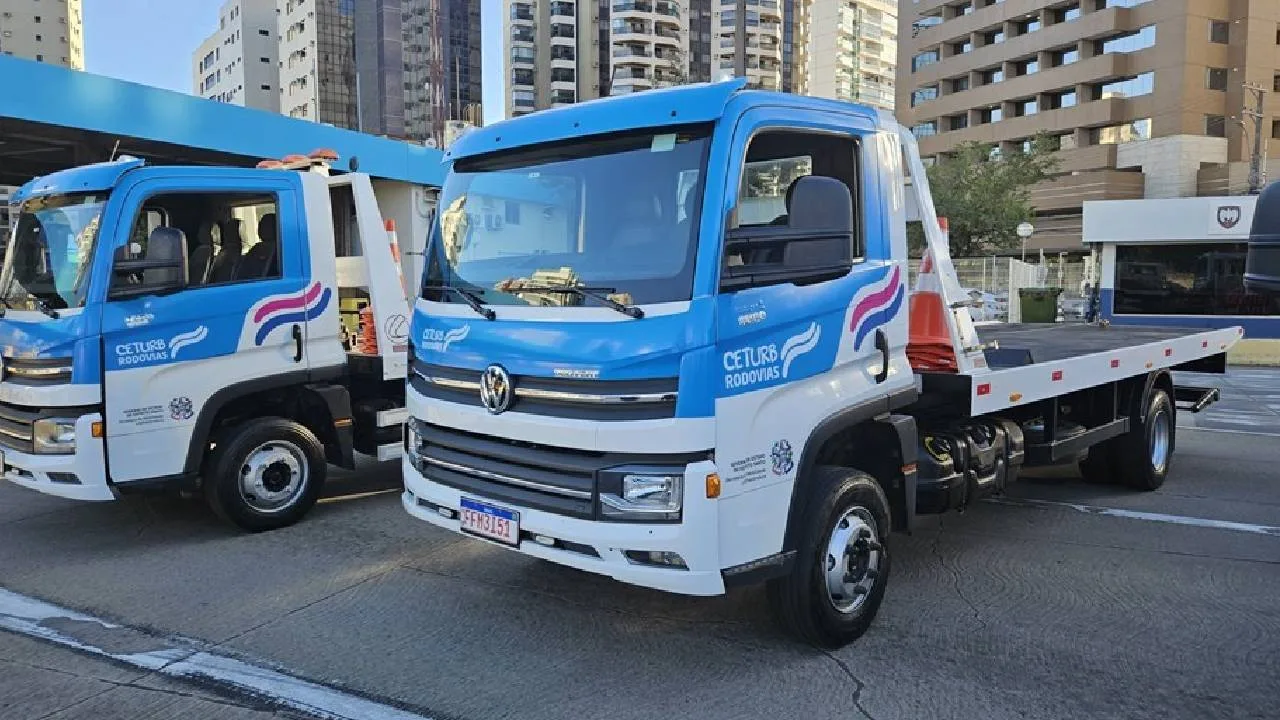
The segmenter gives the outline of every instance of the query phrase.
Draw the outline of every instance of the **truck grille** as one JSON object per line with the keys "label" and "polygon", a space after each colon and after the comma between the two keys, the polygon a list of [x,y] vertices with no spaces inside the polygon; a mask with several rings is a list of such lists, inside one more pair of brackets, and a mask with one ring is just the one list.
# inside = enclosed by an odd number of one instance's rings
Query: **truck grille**
{"label": "truck grille", "polygon": [[598,472],[605,469],[630,464],[655,464],[680,466],[708,458],[708,453],[673,455],[644,455],[598,452],[558,447],[477,434],[430,424],[415,420],[414,427],[420,443],[411,456],[419,469],[429,479],[480,497],[579,518],[595,519],[598,512]]}
{"label": "truck grille", "polygon": [[70,358],[27,358],[7,357],[3,359],[4,371],[4,380],[17,384],[32,386],[44,386],[70,383],[72,379],[72,362]]}
{"label": "truck grille", "polygon": [[[514,398],[509,411],[554,417],[608,421],[663,419],[674,417],[677,397],[677,378],[626,380],[592,380],[521,375],[511,375]],[[425,397],[478,407],[480,406],[480,371],[429,364],[415,359],[411,379],[414,389]]]}

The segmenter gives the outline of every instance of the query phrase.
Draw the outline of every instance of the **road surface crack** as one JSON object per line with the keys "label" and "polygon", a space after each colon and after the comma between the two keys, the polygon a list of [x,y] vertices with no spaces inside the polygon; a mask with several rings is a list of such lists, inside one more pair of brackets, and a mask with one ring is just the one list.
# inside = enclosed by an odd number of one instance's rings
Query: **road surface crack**
{"label": "road surface crack", "polygon": [[860,714],[868,720],[876,720],[871,714],[862,704],[863,700],[862,696],[867,687],[866,683],[859,678],[851,669],[845,661],[831,652],[826,650],[822,650],[823,654],[837,665],[845,676],[854,683],[855,687],[852,697],[853,704]]}
{"label": "road surface crack", "polygon": [[944,522],[939,517],[938,531],[931,546],[931,551],[943,569],[951,575],[954,592],[971,611],[975,620],[986,630],[987,624],[976,605],[967,597],[962,588],[962,578],[958,569],[953,567],[947,563],[940,549],[940,544],[944,528]]}

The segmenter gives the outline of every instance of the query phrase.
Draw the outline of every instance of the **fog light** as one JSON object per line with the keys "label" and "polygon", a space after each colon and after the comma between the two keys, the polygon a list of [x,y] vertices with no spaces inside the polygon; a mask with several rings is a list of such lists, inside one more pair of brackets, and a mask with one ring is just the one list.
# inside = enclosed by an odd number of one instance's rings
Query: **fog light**
{"label": "fog light", "polygon": [[76,448],[75,427],[75,419],[53,418],[43,418],[36,420],[33,424],[33,448],[36,453],[43,454],[69,454],[74,453]]}
{"label": "fog light", "polygon": [[647,551],[627,550],[625,555],[629,561],[637,564],[670,567],[680,569],[687,569],[687,565],[681,556],[677,553],[664,551]]}
{"label": "fog light", "polygon": [[533,539],[538,544],[548,547],[553,547],[557,544],[555,539],[544,535],[535,535]]}
{"label": "fog light", "polygon": [[453,519],[455,514],[453,510],[443,507],[437,507],[437,513],[443,517],[447,519]]}

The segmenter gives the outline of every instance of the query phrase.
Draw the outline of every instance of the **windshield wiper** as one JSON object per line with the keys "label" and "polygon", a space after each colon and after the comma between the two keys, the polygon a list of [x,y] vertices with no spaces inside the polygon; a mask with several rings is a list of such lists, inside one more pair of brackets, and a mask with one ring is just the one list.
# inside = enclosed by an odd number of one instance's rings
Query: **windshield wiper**
{"label": "windshield wiper", "polygon": [[576,294],[581,297],[594,299],[608,307],[636,319],[644,318],[644,312],[640,307],[619,302],[611,298],[606,294],[614,292],[616,288],[601,288],[581,287],[568,285],[532,284],[521,283],[512,288],[512,292],[563,292]]}
{"label": "windshield wiper", "polygon": [[44,301],[38,297],[32,296],[32,299],[36,309],[53,319],[59,319],[60,315],[57,310],[53,309]]}
{"label": "windshield wiper", "polygon": [[426,290],[434,290],[449,291],[454,293],[461,297],[470,308],[487,320],[496,320],[496,313],[492,309],[488,308],[482,300],[475,294],[467,290],[449,285],[439,284],[434,285],[428,285],[423,288]]}

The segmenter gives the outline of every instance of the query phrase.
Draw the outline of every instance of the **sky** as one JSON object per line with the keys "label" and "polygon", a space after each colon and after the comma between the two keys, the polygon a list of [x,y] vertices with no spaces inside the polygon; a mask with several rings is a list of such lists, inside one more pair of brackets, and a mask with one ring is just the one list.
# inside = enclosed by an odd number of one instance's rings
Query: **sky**
{"label": "sky", "polygon": [[[218,25],[219,10],[226,0],[83,0],[85,31],[86,71],[184,93],[192,91],[191,57],[196,48]],[[504,113],[501,70],[501,0],[482,0],[485,123],[501,119]],[[274,0],[242,0],[242,2],[274,2]]]}

